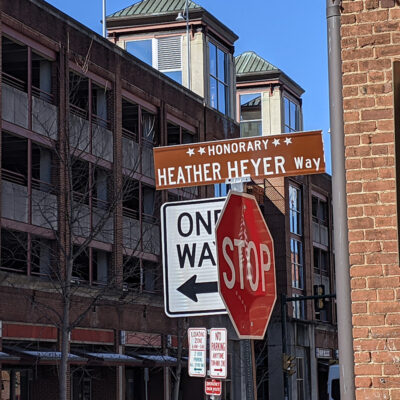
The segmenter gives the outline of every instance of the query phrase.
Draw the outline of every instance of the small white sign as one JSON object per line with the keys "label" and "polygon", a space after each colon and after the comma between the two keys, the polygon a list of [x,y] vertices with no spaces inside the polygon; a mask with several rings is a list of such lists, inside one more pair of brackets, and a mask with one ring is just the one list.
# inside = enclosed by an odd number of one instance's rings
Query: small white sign
{"label": "small white sign", "polygon": [[224,328],[211,328],[210,331],[210,351],[209,355],[210,361],[210,377],[220,379],[226,379],[227,375],[227,330]]}
{"label": "small white sign", "polygon": [[215,198],[190,201],[164,203],[161,210],[162,252],[164,275],[164,292],[165,312],[170,317],[177,317],[203,315],[226,314],[226,309],[218,291],[218,275],[215,239],[215,226],[225,202],[225,198]]}
{"label": "small white sign", "polygon": [[189,365],[188,372],[189,376],[196,377],[206,377],[206,359],[207,337],[207,332],[206,328],[188,328],[189,360]]}

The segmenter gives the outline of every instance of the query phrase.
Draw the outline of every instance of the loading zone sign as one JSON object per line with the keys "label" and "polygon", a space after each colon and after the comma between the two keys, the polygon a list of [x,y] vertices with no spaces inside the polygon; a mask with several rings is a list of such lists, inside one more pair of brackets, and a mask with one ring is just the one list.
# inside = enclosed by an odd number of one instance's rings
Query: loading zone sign
{"label": "loading zone sign", "polygon": [[225,198],[215,198],[189,201],[164,203],[161,209],[162,253],[164,273],[164,290],[165,312],[170,317],[223,314],[227,312],[218,290],[218,276],[215,237],[215,226],[225,202]]}
{"label": "loading zone sign", "polygon": [[188,328],[189,360],[189,365],[188,372],[189,376],[196,377],[206,377],[206,356],[207,336],[207,332],[206,328]]}

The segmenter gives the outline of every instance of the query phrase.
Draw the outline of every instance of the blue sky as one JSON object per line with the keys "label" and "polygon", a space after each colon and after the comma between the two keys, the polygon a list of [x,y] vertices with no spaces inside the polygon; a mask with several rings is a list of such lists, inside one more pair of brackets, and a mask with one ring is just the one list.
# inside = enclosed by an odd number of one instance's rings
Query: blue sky
{"label": "blue sky", "polygon": [[[325,1],[306,0],[301,2],[294,0],[283,1],[261,0],[195,0],[195,2],[207,10],[237,34],[239,38],[235,45],[237,55],[245,51],[252,50],[283,71],[298,83],[305,91],[303,102],[304,130],[323,130],[327,167],[330,173],[329,112],[328,75]],[[49,3],[101,34],[102,0],[49,0]],[[107,0],[107,15],[137,2],[137,0]]]}

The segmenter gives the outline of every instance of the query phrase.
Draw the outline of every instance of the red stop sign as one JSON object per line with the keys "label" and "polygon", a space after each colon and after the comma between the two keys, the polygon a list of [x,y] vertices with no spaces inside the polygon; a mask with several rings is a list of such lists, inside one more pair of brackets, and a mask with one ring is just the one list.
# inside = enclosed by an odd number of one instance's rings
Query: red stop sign
{"label": "red stop sign", "polygon": [[243,339],[263,339],[276,299],[276,287],[274,249],[273,240],[259,207],[254,197],[244,193],[230,192],[216,227],[216,240],[219,276],[219,291],[228,311],[233,324],[239,337]]}

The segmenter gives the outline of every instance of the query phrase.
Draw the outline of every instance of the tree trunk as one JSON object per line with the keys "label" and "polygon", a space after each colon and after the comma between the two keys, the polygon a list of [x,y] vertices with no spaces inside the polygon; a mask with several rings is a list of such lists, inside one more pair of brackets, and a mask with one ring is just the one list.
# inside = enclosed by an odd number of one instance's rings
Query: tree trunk
{"label": "tree trunk", "polygon": [[70,283],[72,272],[72,261],[68,260],[66,264],[67,267],[66,274],[65,290],[63,298],[63,311],[61,325],[61,357],[59,373],[59,400],[69,400],[67,396],[68,394],[68,370],[69,366],[68,363],[70,335],[70,309],[71,283]]}

